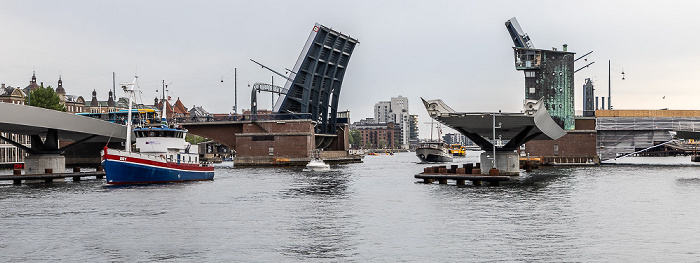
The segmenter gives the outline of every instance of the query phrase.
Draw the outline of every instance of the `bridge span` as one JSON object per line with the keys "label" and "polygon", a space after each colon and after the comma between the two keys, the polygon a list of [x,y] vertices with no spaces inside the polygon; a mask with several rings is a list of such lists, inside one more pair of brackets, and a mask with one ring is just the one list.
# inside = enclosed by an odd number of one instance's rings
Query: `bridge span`
{"label": "bridge span", "polygon": [[[5,141],[23,150],[30,155],[24,160],[27,173],[43,173],[45,168],[59,171],[65,168],[65,159],[63,155],[69,149],[88,143],[105,145],[103,143],[120,143],[125,141],[127,132],[125,126],[88,117],[80,116],[74,114],[19,104],[0,103],[0,112],[4,113],[0,117],[0,131],[30,136],[31,147],[27,147],[4,136],[0,136],[1,140]],[[59,146],[59,140],[73,142],[62,147]],[[99,156],[99,150],[91,154]]]}

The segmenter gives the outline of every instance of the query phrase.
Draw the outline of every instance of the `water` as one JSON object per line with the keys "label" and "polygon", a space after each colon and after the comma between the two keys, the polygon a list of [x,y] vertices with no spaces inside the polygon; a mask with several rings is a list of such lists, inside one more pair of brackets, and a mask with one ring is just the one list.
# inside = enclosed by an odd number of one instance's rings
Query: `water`
{"label": "water", "polygon": [[[425,168],[411,152],[390,156],[367,156],[362,164],[333,166],[331,172],[303,172],[301,168],[235,169],[225,166],[217,167],[215,181],[177,184],[118,187],[105,186],[104,180],[23,185],[0,184],[0,262],[58,261],[99,262],[107,261],[122,262],[156,261],[177,262],[362,262],[582,261],[587,262],[646,261],[683,262],[700,260],[700,168],[691,166],[644,166],[616,165],[572,168],[554,167],[540,169],[513,182],[497,187],[478,187],[416,183],[413,175]],[[473,156],[456,162],[477,159]]]}

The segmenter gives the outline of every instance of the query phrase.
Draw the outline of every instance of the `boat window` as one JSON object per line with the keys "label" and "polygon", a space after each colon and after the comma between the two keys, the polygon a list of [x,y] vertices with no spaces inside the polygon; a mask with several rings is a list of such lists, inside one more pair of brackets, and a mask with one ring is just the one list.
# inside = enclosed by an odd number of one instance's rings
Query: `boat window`
{"label": "boat window", "polygon": [[150,131],[148,134],[149,137],[155,137],[156,135],[154,131]]}

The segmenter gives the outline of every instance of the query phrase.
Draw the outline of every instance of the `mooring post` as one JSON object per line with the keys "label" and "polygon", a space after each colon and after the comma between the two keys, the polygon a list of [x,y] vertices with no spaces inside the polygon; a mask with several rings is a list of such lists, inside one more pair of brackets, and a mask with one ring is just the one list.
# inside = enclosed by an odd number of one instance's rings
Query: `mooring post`
{"label": "mooring post", "polygon": [[[103,171],[103,167],[100,165],[101,166],[97,166],[96,170],[97,172],[101,172]],[[103,176],[101,175],[96,175],[96,179],[103,179]]]}
{"label": "mooring post", "polygon": [[439,179],[439,184],[447,184],[447,179]]}
{"label": "mooring post", "polygon": [[457,181],[456,179],[456,184],[459,185],[465,185],[466,180],[462,179],[458,179]]}
{"label": "mooring post", "polygon": [[433,179],[424,178],[424,183],[427,184],[431,184],[433,183]]}
{"label": "mooring post", "polygon": [[[81,168],[79,167],[73,167],[73,172],[76,173],[80,173]],[[79,176],[73,176],[73,181],[80,181],[81,179],[81,177]]]}
{"label": "mooring post", "polygon": [[[53,173],[53,169],[49,168],[46,168],[44,173],[47,174],[51,174]],[[53,179],[45,179],[45,181],[46,183],[53,182]]]}

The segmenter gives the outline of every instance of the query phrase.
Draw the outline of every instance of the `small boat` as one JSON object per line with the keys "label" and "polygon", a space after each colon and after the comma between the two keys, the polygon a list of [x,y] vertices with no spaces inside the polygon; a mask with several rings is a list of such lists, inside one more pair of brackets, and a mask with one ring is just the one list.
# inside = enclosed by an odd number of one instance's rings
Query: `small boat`
{"label": "small boat", "polygon": [[207,180],[212,180],[214,176],[214,166],[200,164],[197,147],[193,147],[184,140],[187,130],[179,128],[169,127],[165,118],[166,114],[166,106],[164,102],[161,126],[150,126],[133,129],[133,133],[136,137],[136,148],[140,151],[136,152],[131,152],[131,135],[132,128],[131,107],[135,84],[123,87],[129,98],[129,115],[127,121],[127,141],[125,150],[110,149],[105,146],[102,152],[102,165],[105,171],[107,184],[147,184]]}
{"label": "small boat", "polygon": [[327,164],[322,160],[318,158],[313,158],[306,166],[306,170],[311,171],[330,171],[330,166]]}
{"label": "small boat", "polygon": [[450,144],[448,148],[449,153],[453,155],[451,156],[458,157],[463,157],[466,155],[465,148],[465,147],[460,144]]}
{"label": "small boat", "polygon": [[423,162],[451,162],[454,160],[449,152],[448,154],[448,149],[445,147],[443,142],[424,142],[419,145],[416,149],[416,156]]}

